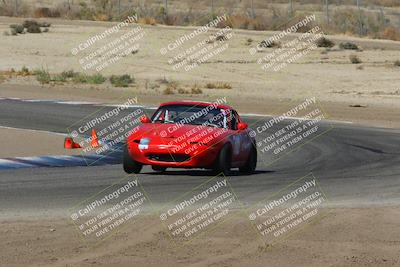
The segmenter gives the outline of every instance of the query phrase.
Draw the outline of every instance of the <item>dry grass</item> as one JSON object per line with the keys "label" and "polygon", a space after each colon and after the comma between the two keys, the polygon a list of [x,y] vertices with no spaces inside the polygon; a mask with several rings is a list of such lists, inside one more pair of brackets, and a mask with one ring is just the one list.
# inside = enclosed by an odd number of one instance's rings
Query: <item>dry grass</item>
{"label": "dry grass", "polygon": [[400,41],[400,30],[396,28],[391,26],[392,27],[389,27],[385,28],[384,33],[383,31],[382,38],[384,39],[388,39],[396,41]]}
{"label": "dry grass", "polygon": [[[220,23],[219,27],[226,27],[253,30],[283,30],[300,20],[306,15],[317,14],[316,24],[320,25],[325,33],[332,34],[336,33],[358,35],[360,30],[360,14],[353,1],[347,2],[332,0],[330,8],[332,23],[325,25],[324,6],[321,0],[304,0],[295,2],[294,20],[288,14],[288,0],[274,0],[268,1],[254,0],[254,13],[248,0],[229,4],[225,1],[214,1],[214,14],[210,14],[210,2],[198,2],[193,0],[169,1],[168,14],[164,8],[163,1],[149,0],[138,4],[134,1],[122,0],[122,13],[118,11],[117,1],[106,0],[88,1],[43,0],[39,1],[28,0],[21,2],[18,13],[15,12],[14,0],[0,0],[0,15],[10,16],[39,17],[60,17],[72,19],[78,19],[108,21],[120,21],[129,14],[139,14],[139,23],[150,25],[162,24],[169,25],[204,25],[218,15],[227,14],[227,20]],[[391,9],[385,7],[400,7],[400,0],[364,0],[362,4],[363,30],[362,35],[393,40],[400,40],[397,16],[399,11]],[[368,5],[380,5],[384,7],[382,13],[376,11],[376,7]],[[299,31],[303,32],[314,26],[309,24]]]}
{"label": "dry grass", "polygon": [[167,95],[178,94],[202,94],[203,92],[201,88],[196,84],[195,84],[190,87],[185,87],[180,85],[176,82],[168,82],[167,86],[166,87],[163,91],[163,94]]}
{"label": "dry grass", "polygon": [[356,55],[351,55],[350,54],[349,59],[352,64],[358,64],[362,63],[361,59]]}
{"label": "dry grass", "polygon": [[156,25],[156,21],[155,18],[151,17],[142,17],[144,18],[139,18],[138,21],[138,23],[142,24],[151,25]]}
{"label": "dry grass", "polygon": [[320,38],[316,41],[316,45],[319,47],[331,48],[332,47],[335,45],[334,42],[324,37],[321,38]]}
{"label": "dry grass", "polygon": [[202,94],[203,92],[201,88],[196,84],[192,86],[191,91],[192,94]]}
{"label": "dry grass", "polygon": [[207,83],[205,87],[205,88],[210,89],[232,89],[232,87],[229,83],[223,82],[218,82],[216,83]]}
{"label": "dry grass", "polygon": [[170,95],[175,94],[175,92],[172,88],[168,87],[164,89],[163,92],[164,95]]}

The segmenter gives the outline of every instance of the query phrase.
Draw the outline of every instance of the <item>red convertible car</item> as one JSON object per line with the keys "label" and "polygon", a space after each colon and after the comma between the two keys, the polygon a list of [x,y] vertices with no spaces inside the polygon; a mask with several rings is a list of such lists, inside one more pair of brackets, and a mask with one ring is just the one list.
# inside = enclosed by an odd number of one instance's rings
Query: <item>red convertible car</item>
{"label": "red convertible car", "polygon": [[200,168],[211,169],[226,174],[230,173],[231,168],[239,168],[239,172],[250,173],[255,172],[257,161],[257,152],[255,146],[255,141],[248,133],[248,125],[242,121],[238,113],[229,106],[216,103],[185,101],[171,102],[161,104],[151,118],[144,116],[140,119],[142,124],[135,129],[127,139],[124,151],[123,166],[126,173],[139,173],[144,165],[151,165],[154,171],[165,171],[168,167],[177,168]]}

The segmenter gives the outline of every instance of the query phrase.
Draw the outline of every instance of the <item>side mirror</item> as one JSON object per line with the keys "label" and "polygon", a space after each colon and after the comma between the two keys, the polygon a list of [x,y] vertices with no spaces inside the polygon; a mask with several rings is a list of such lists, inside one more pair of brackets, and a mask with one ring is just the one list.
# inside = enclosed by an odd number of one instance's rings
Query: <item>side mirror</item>
{"label": "side mirror", "polygon": [[248,128],[248,125],[245,123],[241,122],[239,123],[238,124],[238,130],[244,130]]}
{"label": "side mirror", "polygon": [[140,119],[141,123],[150,123],[151,122],[149,118],[150,117],[148,117],[145,115],[141,116]]}

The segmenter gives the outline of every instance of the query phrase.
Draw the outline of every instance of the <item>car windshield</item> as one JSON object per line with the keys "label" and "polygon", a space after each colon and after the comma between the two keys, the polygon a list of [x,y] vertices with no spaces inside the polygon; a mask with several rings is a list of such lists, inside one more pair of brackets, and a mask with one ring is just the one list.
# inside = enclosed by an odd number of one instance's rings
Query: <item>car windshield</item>
{"label": "car windshield", "polygon": [[151,119],[153,123],[177,123],[181,124],[202,125],[223,128],[227,128],[227,116],[228,112],[224,109],[216,108],[212,106],[203,106],[181,105],[167,105],[159,108],[155,113]]}

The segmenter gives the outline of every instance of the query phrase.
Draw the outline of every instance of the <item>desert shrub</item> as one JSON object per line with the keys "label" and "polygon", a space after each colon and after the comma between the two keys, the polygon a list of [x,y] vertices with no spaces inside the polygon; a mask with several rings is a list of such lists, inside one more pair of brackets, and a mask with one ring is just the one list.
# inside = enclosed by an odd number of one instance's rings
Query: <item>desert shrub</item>
{"label": "desert shrub", "polygon": [[155,18],[151,17],[146,17],[148,16],[144,17],[138,19],[138,23],[142,24],[151,25],[156,25],[156,21]]}
{"label": "desert shrub", "polygon": [[[166,84],[167,85],[163,92],[165,94],[174,94],[177,90],[179,94],[180,87],[179,89],[179,85],[178,83],[174,81],[171,81]],[[182,89],[181,92],[183,92]]]}
{"label": "desert shrub", "polygon": [[40,27],[44,27],[47,28],[51,26],[51,23],[45,22],[39,22],[37,23]]}
{"label": "desert shrub", "polygon": [[91,75],[87,76],[87,83],[92,84],[101,84],[105,82],[106,80],[106,79],[103,75],[99,74],[93,74],[95,75]]}
{"label": "desert shrub", "polygon": [[358,64],[362,63],[361,59],[356,55],[350,55],[349,58],[351,63],[354,64]]}
{"label": "desert shrub", "polygon": [[175,93],[173,89],[172,88],[168,86],[169,87],[167,87],[163,90],[163,94],[166,95],[171,95]]}
{"label": "desert shrub", "polygon": [[43,69],[39,70],[36,70],[34,73],[34,74],[36,77],[37,81],[38,81],[42,84],[47,84],[51,81],[51,77],[48,71],[47,71]]}
{"label": "desert shrub", "polygon": [[130,75],[126,74],[122,75],[113,75],[110,77],[110,81],[113,86],[118,87],[128,87],[132,82],[133,84],[134,80]]}
{"label": "desert shrub", "polygon": [[87,76],[84,74],[79,73],[78,75],[74,76],[72,80],[74,81],[72,82],[79,83],[86,83],[87,79]]}
{"label": "desert shrub", "polygon": [[31,75],[31,73],[29,69],[25,66],[24,65],[18,73],[18,75],[26,76]]}
{"label": "desert shrub", "polygon": [[207,83],[205,87],[208,89],[232,89],[232,86],[230,84],[226,83],[218,82],[220,83]]}
{"label": "desert shrub", "polygon": [[173,81],[172,81],[168,83],[167,86],[168,87],[172,89],[173,90],[177,90],[177,89],[179,85],[177,82]]}
{"label": "desert shrub", "polygon": [[218,41],[225,41],[229,39],[223,34],[221,34],[217,36],[214,38]]}
{"label": "desert shrub", "polygon": [[46,33],[50,31],[48,30],[50,29],[46,28],[45,29],[44,28],[42,32],[46,32]]}
{"label": "desert shrub", "polygon": [[35,20],[25,20],[22,25],[23,25],[24,28],[28,28],[33,25],[35,26],[39,26],[38,22]]}
{"label": "desert shrub", "polygon": [[202,94],[203,92],[200,87],[196,84],[191,88],[191,93],[194,94]]}
{"label": "desert shrub", "polygon": [[67,80],[67,78],[61,74],[57,75],[53,75],[55,76],[51,77],[51,81],[56,82],[66,82]]}
{"label": "desert shrub", "polygon": [[343,42],[342,43],[341,42],[339,46],[341,49],[352,50],[358,50],[359,48],[355,43],[349,42]]}
{"label": "desert shrub", "polygon": [[12,36],[16,36],[17,35],[17,31],[15,29],[11,29],[10,32],[10,33]]}
{"label": "desert shrub", "polygon": [[278,42],[273,41],[269,42],[268,42],[264,40],[261,43],[260,41],[260,46],[266,48],[280,47],[280,43]]}
{"label": "desert shrub", "polygon": [[189,91],[183,88],[179,88],[178,91],[179,94],[188,94],[189,92]]}
{"label": "desert shrub", "polygon": [[319,38],[316,42],[316,45],[319,47],[326,47],[330,48],[334,46],[335,45],[334,42],[324,37],[321,37],[323,38]]}
{"label": "desert shrub", "polygon": [[80,75],[78,72],[74,72],[73,70],[69,70],[67,71],[63,71],[61,74],[61,76],[65,78],[66,79],[72,79]]}
{"label": "desert shrub", "polygon": [[61,16],[60,11],[46,7],[39,7],[34,10],[34,17],[40,18],[43,17],[59,17]]}
{"label": "desert shrub", "polygon": [[382,38],[387,39],[393,40],[396,41],[400,41],[400,31],[396,28],[391,26],[391,27],[386,27],[382,34]]}
{"label": "desert shrub", "polygon": [[396,60],[394,63],[394,66],[400,67],[400,60]]}
{"label": "desert shrub", "polygon": [[27,32],[30,33],[40,33],[42,32],[40,27],[37,25],[31,25],[27,28]]}
{"label": "desert shrub", "polygon": [[16,33],[21,34],[24,32],[24,26],[20,24],[13,24],[9,26],[11,27],[10,28],[15,30]]}
{"label": "desert shrub", "polygon": [[[106,78],[100,74],[89,75],[83,74],[75,74],[75,72],[72,78],[75,83],[79,83],[96,84],[101,84],[105,82],[106,80]],[[64,75],[63,77],[65,77]]]}

